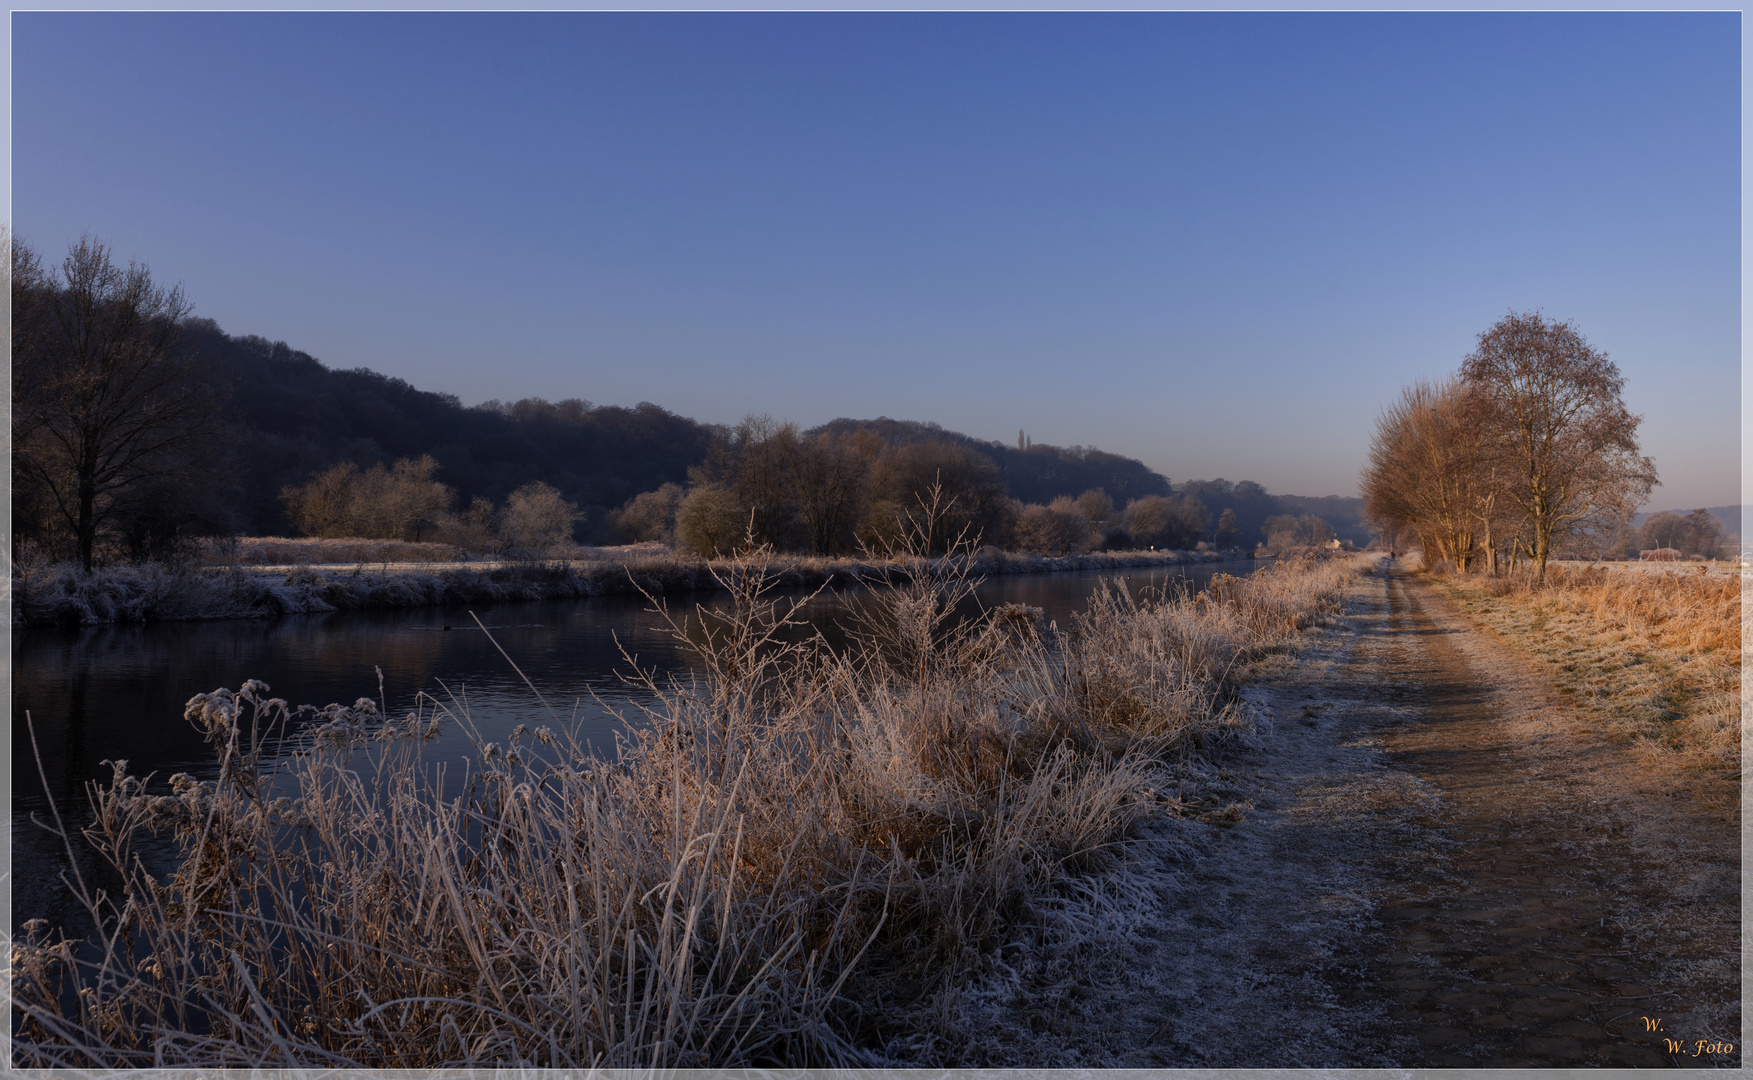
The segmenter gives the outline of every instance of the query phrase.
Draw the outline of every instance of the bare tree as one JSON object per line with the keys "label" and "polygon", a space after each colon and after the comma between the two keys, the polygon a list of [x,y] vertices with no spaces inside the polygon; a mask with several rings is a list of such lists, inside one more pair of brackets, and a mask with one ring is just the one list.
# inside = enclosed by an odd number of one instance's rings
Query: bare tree
{"label": "bare tree", "polygon": [[742,507],[757,540],[783,550],[799,547],[804,542],[803,527],[799,522],[796,473],[800,449],[800,437],[796,423],[781,423],[763,414],[748,416],[732,430],[736,451],[730,488]]}
{"label": "bare tree", "polygon": [[416,542],[421,541],[425,532],[434,526],[455,501],[455,491],[436,479],[439,463],[429,454],[418,458],[397,460],[391,471],[392,485],[391,498],[400,530]]}
{"label": "bare tree", "polygon": [[566,501],[559,490],[538,480],[524,485],[511,493],[500,513],[500,533],[509,546],[523,551],[552,552],[572,541],[574,526],[582,516],[576,504]]}
{"label": "bare tree", "polygon": [[1720,557],[1725,537],[1721,523],[1705,508],[1695,508],[1686,518],[1689,528],[1688,533],[1692,551],[1705,558],[1715,559]]}
{"label": "bare tree", "polygon": [[1013,531],[1015,545],[1022,549],[1057,556],[1081,549],[1087,545],[1092,531],[1088,519],[1074,500],[1067,496],[1061,496],[1047,506],[1032,504],[1025,506],[1018,515]]}
{"label": "bare tree", "polygon": [[1475,512],[1480,501],[1480,443],[1477,408],[1463,387],[1454,381],[1439,385],[1421,381],[1403,390],[1400,400],[1388,407],[1378,420],[1367,466],[1360,485],[1368,514],[1382,525],[1385,535],[1407,528],[1417,533],[1429,562],[1445,559],[1464,572],[1475,552]]}
{"label": "bare tree", "polygon": [[86,570],[92,568],[96,538],[130,490],[173,475],[185,463],[182,451],[205,440],[218,441],[222,435],[217,398],[192,357],[179,348],[181,325],[192,309],[180,289],[156,286],[146,265],[116,266],[106,245],[87,235],[71,248],[57,275],[36,270],[34,256],[17,244],[13,255],[15,468],[43,497],[73,536],[77,557]]}
{"label": "bare tree", "polygon": [[1085,490],[1075,501],[1078,510],[1087,519],[1092,530],[1100,530],[1114,517],[1115,506],[1113,501],[1101,486]]}
{"label": "bare tree", "polygon": [[750,530],[750,516],[744,512],[735,496],[723,485],[715,483],[695,483],[677,509],[676,532],[678,543],[688,550],[707,557],[718,557],[733,554]]}
{"label": "bare tree", "polygon": [[797,447],[792,470],[798,516],[808,531],[812,550],[819,556],[852,547],[855,527],[865,511],[869,496],[871,465],[878,449],[867,440],[823,433],[812,439],[801,442]]}
{"label": "bare tree", "polygon": [[360,470],[351,460],[338,464],[319,474],[303,485],[285,487],[281,493],[281,500],[294,527],[307,536],[331,538],[357,535],[352,516],[353,490]]}
{"label": "bare tree", "polygon": [[674,547],[677,516],[685,494],[681,486],[674,483],[665,483],[655,490],[642,493],[629,500],[615,516],[615,525],[625,538],[633,542],[658,541]]}
{"label": "bare tree", "polygon": [[1641,419],[1629,412],[1622,401],[1623,377],[1607,356],[1591,347],[1571,322],[1548,322],[1538,313],[1511,313],[1481,335],[1476,349],[1464,361],[1459,375],[1479,394],[1486,421],[1480,429],[1502,442],[1503,454],[1512,464],[1505,491],[1525,514],[1537,577],[1542,579],[1555,539],[1596,519],[1622,514],[1644,502],[1657,477],[1651,460],[1640,455],[1635,433]]}
{"label": "bare tree", "polygon": [[468,507],[457,511],[441,514],[436,524],[435,538],[470,551],[484,551],[496,553],[502,550],[503,542],[495,533],[493,526],[496,515],[495,508],[489,500],[481,496],[475,496]]}
{"label": "bare tree", "polygon": [[1226,508],[1219,517],[1214,537],[1215,545],[1220,548],[1228,548],[1233,546],[1239,534],[1239,527],[1236,515],[1233,509]]}

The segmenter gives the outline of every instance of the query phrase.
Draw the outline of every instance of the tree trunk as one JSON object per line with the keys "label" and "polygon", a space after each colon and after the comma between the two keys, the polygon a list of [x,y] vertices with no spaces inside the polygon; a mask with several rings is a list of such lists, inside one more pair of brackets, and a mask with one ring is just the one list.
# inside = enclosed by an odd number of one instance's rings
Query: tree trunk
{"label": "tree trunk", "polygon": [[78,507],[76,527],[77,554],[83,568],[88,574],[94,567],[95,515],[95,482],[87,476],[80,476],[78,483]]}
{"label": "tree trunk", "polygon": [[1543,583],[1545,570],[1551,547],[1556,512],[1549,501],[1548,493],[1543,484],[1536,480],[1531,484],[1532,494],[1529,509],[1529,522],[1532,534],[1530,545],[1532,558],[1536,565],[1536,584]]}

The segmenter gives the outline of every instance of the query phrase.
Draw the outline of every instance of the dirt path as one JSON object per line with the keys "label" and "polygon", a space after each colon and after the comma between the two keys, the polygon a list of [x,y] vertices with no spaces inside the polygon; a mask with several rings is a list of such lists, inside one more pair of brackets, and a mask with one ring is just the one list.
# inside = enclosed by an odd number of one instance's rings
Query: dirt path
{"label": "dirt path", "polygon": [[1739,1066],[1739,835],[1732,795],[1660,775],[1562,706],[1540,673],[1462,620],[1418,579],[1398,573],[1362,579],[1349,598],[1345,617],[1302,653],[1266,671],[1250,693],[1270,731],[1259,750],[1227,759],[1219,778],[1243,812],[1216,813],[1179,831],[1199,852],[1165,868],[1138,867],[1154,898],[1125,909],[1079,946],[1056,956],[1026,956],[960,1006],[940,1045],[957,1064],[1282,1067]]}
{"label": "dirt path", "polygon": [[1739,1051],[1710,1045],[1740,1042],[1738,836],[1732,820],[1700,792],[1657,784],[1631,753],[1565,711],[1539,677],[1462,621],[1419,580],[1398,574],[1388,580],[1390,636],[1381,692],[1409,708],[1406,717],[1382,732],[1388,759],[1431,783],[1442,801],[1443,856],[1404,880],[1384,882],[1378,893],[1379,949],[1355,995],[1370,999],[1389,992],[1405,1064],[1510,1066],[1514,1065],[1725,1066],[1739,1064]]}

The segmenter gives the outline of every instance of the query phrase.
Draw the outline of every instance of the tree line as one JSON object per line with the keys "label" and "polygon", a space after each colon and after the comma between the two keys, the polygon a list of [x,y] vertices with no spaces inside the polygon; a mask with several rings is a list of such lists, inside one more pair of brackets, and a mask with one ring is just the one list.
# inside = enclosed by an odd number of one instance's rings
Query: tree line
{"label": "tree line", "polygon": [[1146,494],[1120,503],[1100,486],[1030,504],[1008,493],[999,464],[968,440],[928,434],[895,444],[882,436],[883,427],[839,421],[809,432],[765,417],[751,417],[731,430],[690,473],[688,485],[668,484],[630,499],[614,517],[625,541],[655,541],[703,555],[724,554],[752,540],[782,550],[828,555],[887,548],[902,534],[921,535],[932,549],[940,551],[960,540],[1057,555],[1091,549],[1192,548],[1205,541],[1227,548],[1243,540],[1235,509],[1225,508],[1215,520],[1203,501],[1191,493]]}
{"label": "tree line", "polygon": [[731,426],[703,424],[645,402],[631,408],[535,398],[471,406],[367,369],[334,370],[283,342],[230,334],[195,314],[180,287],[165,288],[142,263],[120,264],[102,242],[87,235],[54,267],[12,237],[14,552],[24,543],[79,560],[161,558],[196,536],[294,533],[451,540],[471,547],[530,548],[562,519],[565,541],[609,542],[652,531],[632,524],[656,515],[701,551],[749,530],[790,551],[843,551],[890,534],[917,503],[925,477],[941,478],[954,503],[948,519],[994,543],[1062,551],[1127,543],[1159,547],[1251,545],[1263,537],[1266,520],[1298,508],[1250,482],[1188,481],[1178,489],[1139,461],[1087,447],[1039,445],[1020,431],[1015,447],[912,421],[840,419],[808,431],[762,419]]}
{"label": "tree line", "polygon": [[1629,556],[1648,550],[1673,550],[1683,556],[1709,559],[1734,558],[1738,546],[1727,532],[1722,522],[1705,508],[1697,508],[1686,514],[1668,511],[1651,514],[1635,530],[1627,529],[1613,546],[1617,550]]}
{"label": "tree line", "polygon": [[1596,551],[1614,543],[1658,479],[1652,461],[1641,454],[1636,434],[1640,421],[1622,402],[1623,376],[1606,355],[1590,345],[1573,323],[1546,320],[1540,313],[1511,313],[1480,335],[1475,348],[1448,380],[1412,384],[1379,418],[1360,486],[1369,512],[1388,533],[1414,535],[1429,562],[1445,561],[1462,572],[1477,568],[1493,574],[1526,560],[1542,580],[1548,560],[1563,546]]}
{"label": "tree line", "polygon": [[363,471],[350,461],[334,466],[304,484],[284,488],[280,496],[298,532],[310,537],[392,539],[449,543],[467,550],[495,553],[515,552],[538,555],[572,543],[575,526],[582,516],[577,505],[564,499],[558,489],[537,480],[512,491],[501,507],[478,495],[467,506],[459,509],[456,490],[436,479],[438,463],[428,455],[417,459],[401,459],[388,468],[379,463]]}
{"label": "tree line", "polygon": [[[887,547],[917,524],[926,530],[926,544],[940,552],[961,538],[1055,554],[1094,548],[1193,547],[1207,536],[1211,515],[1196,497],[1147,495],[1120,508],[1100,487],[1043,504],[1025,504],[1005,494],[992,461],[965,446],[934,439],[892,447],[866,428],[846,434],[800,432],[797,426],[759,417],[744,421],[693,470],[688,488],[672,482],[632,498],[613,516],[621,540],[653,540],[706,556],[727,554],[753,541],[781,550],[833,555]],[[570,544],[581,511],[557,490],[538,481],[519,488],[499,507],[479,496],[461,508],[455,489],[437,480],[438,462],[427,456],[364,469],[346,461],[280,494],[297,531],[307,536],[441,541],[477,551],[550,551]],[[1226,510],[1214,534],[1225,545],[1236,540],[1235,512]]]}
{"label": "tree line", "polygon": [[[1146,495],[1120,505],[1101,487],[1027,504],[1007,494],[995,463],[964,442],[928,438],[893,446],[869,427],[811,431],[753,416],[730,430],[691,471],[688,486],[671,482],[632,498],[611,517],[622,541],[654,541],[704,556],[726,555],[752,541],[786,551],[831,555],[890,548],[901,535],[923,532],[928,547],[941,551],[960,539],[1057,555],[1092,549],[1231,547],[1243,540],[1233,507],[1216,516],[1194,494]],[[426,456],[362,470],[349,461],[281,492],[297,530],[307,535],[443,541],[473,550],[541,552],[567,545],[580,509],[540,482],[520,487],[501,508],[480,497],[459,509],[456,491],[436,478],[438,463]],[[1323,544],[1334,535],[1324,520],[1308,514],[1271,516],[1261,531],[1275,549]]]}
{"label": "tree line", "polygon": [[[196,317],[181,288],[158,285],[146,265],[119,262],[102,242],[87,235],[74,244],[59,265],[50,265],[29,246],[9,236],[12,305],[14,554],[25,544],[91,566],[96,558],[136,560],[170,555],[190,537],[300,532],[282,492],[349,464],[361,473],[353,487],[370,488],[399,461],[430,459],[462,508],[482,498],[503,509],[518,490],[541,483],[581,507],[578,524],[608,535],[607,511],[639,491],[684,478],[716,435],[714,429],[645,402],[632,408],[536,399],[467,407],[452,395],[427,392],[368,369],[333,370],[282,342],[227,335],[213,321]],[[354,516],[363,531],[383,532],[380,521]]]}

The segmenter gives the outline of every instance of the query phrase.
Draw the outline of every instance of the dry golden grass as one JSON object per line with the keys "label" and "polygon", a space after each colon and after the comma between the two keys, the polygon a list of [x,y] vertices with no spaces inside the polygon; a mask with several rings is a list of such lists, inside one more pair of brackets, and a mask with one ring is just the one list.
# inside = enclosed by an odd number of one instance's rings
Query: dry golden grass
{"label": "dry golden grass", "polygon": [[[675,631],[705,674],[687,685],[646,683],[652,703],[611,758],[595,756],[563,731],[518,729],[502,747],[479,738],[470,767],[450,772],[422,760],[422,746],[446,723],[474,732],[462,703],[432,700],[400,722],[383,719],[369,699],[325,710],[302,728],[300,750],[268,760],[263,735],[298,715],[256,683],[191,699],[187,714],[216,748],[217,778],[172,777],[169,794],[117,764],[112,782],[93,790],[94,823],[83,832],[121,874],[122,891],[109,897],[78,887],[100,932],[73,942],[34,922],[11,949],[15,1063],[21,1066],[423,1068],[467,1066],[642,1067],[880,1064],[893,1019],[929,991],[970,972],[1013,934],[1070,920],[1077,879],[1123,853],[1137,824],[1164,809],[1179,761],[1250,729],[1233,690],[1242,670],[1335,606],[1350,564],[1280,566],[1202,597],[1144,600],[1110,591],[1061,636],[1042,629],[1037,611],[1010,607],[967,622],[951,614],[972,580],[951,561],[902,561],[861,606],[848,653],[795,637],[797,601],[771,599],[772,574],[759,555],[719,569],[734,608],[675,617]],[[175,838],[176,865],[154,872],[135,852],[160,833]]]}
{"label": "dry golden grass", "polygon": [[1740,760],[1742,603],[1740,575],[1600,567],[1549,567],[1544,587],[1525,577],[1450,577],[1438,579],[1464,612],[1512,644],[1550,663],[1561,691],[1610,722],[1616,731],[1660,757],[1704,769],[1735,768]]}

